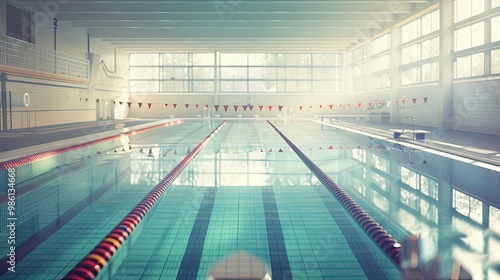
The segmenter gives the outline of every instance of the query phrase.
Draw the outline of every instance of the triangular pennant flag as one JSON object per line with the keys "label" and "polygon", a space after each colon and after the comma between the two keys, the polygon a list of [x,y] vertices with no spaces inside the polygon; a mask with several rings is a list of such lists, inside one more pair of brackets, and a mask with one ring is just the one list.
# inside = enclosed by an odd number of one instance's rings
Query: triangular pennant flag
{"label": "triangular pennant flag", "polygon": [[205,104],[205,109],[209,110],[208,109],[209,105],[207,104]]}
{"label": "triangular pennant flag", "polygon": [[225,111],[226,113],[227,111],[227,110],[229,106],[230,105],[223,105],[223,107]]}
{"label": "triangular pennant flag", "polygon": [[186,109],[188,109],[189,105],[190,104],[185,104]]}
{"label": "triangular pennant flag", "polygon": [[131,106],[132,102],[127,102],[129,109]]}
{"label": "triangular pennant flag", "polygon": [[333,146],[331,144],[328,149],[333,149]]}
{"label": "triangular pennant flag", "polygon": [[322,147],[320,147],[319,150],[322,150]]}
{"label": "triangular pennant flag", "polygon": [[165,107],[168,107],[169,104],[164,104]]}
{"label": "triangular pennant flag", "polygon": [[374,102],[368,102],[368,106],[371,107],[372,107],[373,103]]}
{"label": "triangular pennant flag", "polygon": [[80,96],[80,101],[82,101],[82,98]]}
{"label": "triangular pennant flag", "polygon": [[113,100],[113,105],[117,104],[115,103],[117,102]]}
{"label": "triangular pennant flag", "polygon": [[406,101],[406,99],[401,99],[402,104],[404,105]]}
{"label": "triangular pennant flag", "polygon": [[148,105],[149,110],[150,109],[152,105],[152,103],[147,103]]}
{"label": "triangular pennant flag", "polygon": [[394,100],[394,103],[398,104],[399,102],[399,100]]}
{"label": "triangular pennant flag", "polygon": [[260,111],[262,111],[263,107],[264,106],[259,105],[261,106],[258,106]]}
{"label": "triangular pennant flag", "polygon": [[280,148],[278,152],[282,152],[284,151]]}
{"label": "triangular pennant flag", "polygon": [[339,104],[339,108],[342,108],[342,104]]}
{"label": "triangular pennant flag", "polygon": [[259,150],[262,152],[264,152],[262,148]]}
{"label": "triangular pennant flag", "polygon": [[141,108],[143,103],[138,103],[139,108]]}
{"label": "triangular pennant flag", "polygon": [[248,106],[246,105],[241,106],[243,107],[243,108],[245,112]]}
{"label": "triangular pennant flag", "polygon": [[330,108],[332,111],[333,105],[334,104],[327,105],[330,107]]}
{"label": "triangular pennant flag", "polygon": [[274,149],[270,148],[269,152],[273,152],[273,150]]}
{"label": "triangular pennant flag", "polygon": [[174,151],[174,155],[177,155],[177,151],[175,149]]}
{"label": "triangular pennant flag", "polygon": [[362,104],[363,103],[359,103],[357,104],[359,109],[361,108]]}
{"label": "triangular pennant flag", "polygon": [[417,98],[412,98],[413,104],[416,104]]}
{"label": "triangular pennant flag", "polygon": [[357,149],[361,149],[361,147],[362,146],[358,145]]}
{"label": "triangular pennant flag", "polygon": [[121,101],[118,103],[121,105],[123,105],[123,102]]}
{"label": "triangular pennant flag", "polygon": [[237,105],[233,105],[234,111],[237,112],[239,106]]}
{"label": "triangular pennant flag", "polygon": [[251,106],[248,106],[250,110],[251,111],[252,111],[254,106],[253,105],[249,105]]}
{"label": "triangular pennant flag", "polygon": [[100,100],[98,99],[96,99],[96,104],[98,104]]}
{"label": "triangular pennant flag", "polygon": [[426,103],[428,98],[429,97],[423,97],[424,101],[424,103]]}
{"label": "triangular pennant flag", "polygon": [[270,112],[271,111],[272,111],[273,106],[268,106]]}
{"label": "triangular pennant flag", "polygon": [[85,101],[88,102],[88,99],[90,98],[85,98]]}
{"label": "triangular pennant flag", "polygon": [[347,146],[346,149],[350,149],[350,146]]}
{"label": "triangular pennant flag", "polygon": [[302,111],[303,106],[299,106],[299,110]]}
{"label": "triangular pennant flag", "polygon": [[284,106],[278,106],[280,113],[282,111],[283,107]]}
{"label": "triangular pennant flag", "polygon": [[216,111],[217,112],[219,108],[220,105],[214,105],[214,107]]}
{"label": "triangular pennant flag", "polygon": [[319,108],[322,109],[322,105],[319,105]]}
{"label": "triangular pennant flag", "polygon": [[350,110],[350,104],[346,104],[348,110]]}
{"label": "triangular pennant flag", "polygon": [[187,154],[189,154],[191,152],[189,146],[186,153]]}
{"label": "triangular pennant flag", "polygon": [[382,104],[382,102],[380,101],[376,104],[380,107]]}
{"label": "triangular pennant flag", "polygon": [[199,106],[199,104],[195,104],[195,105],[196,110]]}
{"label": "triangular pennant flag", "polygon": [[177,106],[177,104],[173,104],[173,107],[176,108]]}
{"label": "triangular pennant flag", "polygon": [[310,105],[310,109],[312,109],[312,107],[314,106]]}

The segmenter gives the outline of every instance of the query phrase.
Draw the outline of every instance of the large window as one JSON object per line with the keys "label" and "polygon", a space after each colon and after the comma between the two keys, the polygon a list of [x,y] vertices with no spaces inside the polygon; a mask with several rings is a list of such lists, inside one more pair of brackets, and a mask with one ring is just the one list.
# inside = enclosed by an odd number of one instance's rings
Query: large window
{"label": "large window", "polygon": [[[459,22],[466,19],[481,13],[484,12],[485,8],[485,0],[455,0],[454,3],[454,16],[455,22]],[[492,0],[492,5],[493,3],[496,0]]]}
{"label": "large window", "polygon": [[356,91],[365,91],[366,89],[366,84],[365,80],[366,76],[366,66],[365,62],[366,58],[366,45],[363,45],[353,51],[353,68],[352,66],[353,74],[353,90]]}
{"label": "large window", "polygon": [[435,82],[439,80],[439,64],[438,59],[440,47],[439,44],[439,10],[435,10],[403,26],[402,27],[402,43],[401,52],[402,58],[401,65],[401,85],[407,85]]}
{"label": "large window", "polygon": [[131,91],[173,92],[213,92],[216,79],[219,84],[220,93],[265,93],[272,92],[276,93],[297,92],[303,93],[314,92],[338,92],[340,88],[342,59],[340,54],[336,53],[317,54],[301,53],[220,53],[218,61],[215,61],[215,53],[167,53],[145,54],[139,53],[130,55],[130,85]]}
{"label": "large window", "polygon": [[30,12],[29,12],[7,3],[6,6],[6,20],[7,36],[8,36],[28,42],[32,43],[32,29],[33,27],[31,22],[32,20],[32,16]]}
{"label": "large window", "polygon": [[390,34],[386,34],[374,40],[372,44],[373,59],[372,60],[373,69],[372,78],[373,88],[383,88],[390,87],[391,83],[390,78],[390,51],[391,39]]}

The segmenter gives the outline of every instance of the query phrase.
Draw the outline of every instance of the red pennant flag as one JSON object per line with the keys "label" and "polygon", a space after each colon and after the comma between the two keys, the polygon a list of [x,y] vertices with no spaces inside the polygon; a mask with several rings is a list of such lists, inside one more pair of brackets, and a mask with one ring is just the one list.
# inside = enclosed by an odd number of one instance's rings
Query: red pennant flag
{"label": "red pennant flag", "polygon": [[377,150],[381,150],[382,149],[380,145],[379,147],[378,145]]}
{"label": "red pennant flag", "polygon": [[117,102],[113,100],[113,105],[117,104],[115,103]]}
{"label": "red pennant flag", "polygon": [[233,105],[234,111],[237,112],[239,106],[237,105]]}
{"label": "red pennant flag", "polygon": [[86,102],[88,102],[88,98],[85,98]]}
{"label": "red pennant flag", "polygon": [[251,111],[252,111],[254,106],[253,105],[249,105],[251,106],[248,106],[250,110]]}
{"label": "red pennant flag", "polygon": [[329,105],[328,105],[332,111],[333,105],[333,104]]}
{"label": "red pennant flag", "polygon": [[331,144],[328,149],[333,149],[333,146]]}
{"label": "red pennant flag", "polygon": [[209,110],[208,109],[209,105],[207,104],[205,104],[205,109]]}
{"label": "red pennant flag", "polygon": [[403,104],[404,105],[406,101],[406,99],[401,99],[401,101]]}
{"label": "red pennant flag", "polygon": [[149,110],[150,109],[152,105],[152,103],[147,103],[148,105]]}
{"label": "red pennant flag", "polygon": [[195,105],[196,110],[199,106],[199,104],[195,104]]}
{"label": "red pennant flag", "polygon": [[176,108],[177,104],[173,104],[173,107]]}
{"label": "red pennant flag", "polygon": [[223,105],[223,107],[225,111],[226,113],[227,111],[227,110],[229,106],[230,105]]}
{"label": "red pennant flag", "polygon": [[369,145],[367,149],[370,150],[371,148],[371,144],[370,147]]}
{"label": "red pennant flag", "polygon": [[127,102],[129,109],[131,106],[132,102]]}
{"label": "red pennant flag", "polygon": [[347,146],[346,149],[350,149],[350,146]]}
{"label": "red pennant flag", "polygon": [[358,108],[360,109],[362,104],[363,103],[358,103]]}
{"label": "red pennant flag", "polygon": [[373,103],[374,102],[368,102],[369,107],[372,107]]}
{"label": "red pennant flag", "polygon": [[98,99],[96,99],[96,104],[98,104],[100,100]]}
{"label": "red pennant flag", "polygon": [[164,104],[165,107],[168,107],[169,104]]}
{"label": "red pennant flag", "polygon": [[342,104],[339,104],[339,108],[342,108]]}
{"label": "red pennant flag", "polygon": [[260,111],[262,111],[263,107],[264,106],[258,106]]}
{"label": "red pennant flag", "polygon": [[339,149],[342,149],[342,146],[339,146]]}
{"label": "red pennant flag", "polygon": [[346,104],[346,105],[349,111],[350,107],[350,104]]}
{"label": "red pennant flag", "polygon": [[271,111],[272,111],[273,106],[268,106],[270,112]]}
{"label": "red pennant flag", "polygon": [[414,105],[415,103],[416,105],[417,98],[413,98],[412,100]]}
{"label": "red pennant flag", "polygon": [[424,101],[424,103],[426,103],[428,98],[429,97],[423,97]]}
{"label": "red pennant flag", "polygon": [[217,112],[219,108],[220,105],[214,105],[214,107],[216,111]]}
{"label": "red pennant flag", "polygon": [[299,110],[302,111],[303,106],[299,106]]}
{"label": "red pennant flag", "polygon": [[319,108],[322,109],[322,105],[319,105]]}
{"label": "red pennant flag", "polygon": [[274,149],[270,148],[269,152],[273,152],[273,150]]}
{"label": "red pennant flag", "polygon": [[139,108],[141,108],[143,103],[138,103]]}
{"label": "red pennant flag", "polygon": [[312,107],[314,106],[310,105],[310,109],[312,109]]}
{"label": "red pennant flag", "polygon": [[188,109],[189,105],[190,104],[185,104],[186,109]]}
{"label": "red pennant flag", "polygon": [[360,149],[361,149],[361,146],[359,144],[357,148]]}
{"label": "red pennant flag", "polygon": [[248,106],[244,105],[242,106],[244,110],[245,112]]}
{"label": "red pennant flag", "polygon": [[282,110],[283,106],[278,106],[280,113]]}
{"label": "red pennant flag", "polygon": [[382,105],[382,102],[380,101],[377,103],[379,107]]}

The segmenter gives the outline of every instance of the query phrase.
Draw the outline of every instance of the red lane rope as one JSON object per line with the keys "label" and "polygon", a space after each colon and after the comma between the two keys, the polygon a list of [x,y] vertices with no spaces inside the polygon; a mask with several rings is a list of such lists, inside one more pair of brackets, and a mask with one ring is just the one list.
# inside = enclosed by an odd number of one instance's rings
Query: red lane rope
{"label": "red lane rope", "polygon": [[395,239],[381,226],[362,208],[338,185],[311,160],[292,142],[269,121],[267,121],[273,128],[287,143],[301,159],[309,169],[319,180],[334,196],[352,216],[364,230],[375,242],[389,258],[399,265],[400,261],[401,244]]}
{"label": "red lane rope", "polygon": [[55,149],[50,151],[44,152],[39,153],[3,162],[0,163],[0,170],[12,169],[18,167],[22,165],[32,163],[44,159],[57,155],[78,149],[86,147],[108,141],[119,138],[123,135],[126,136],[139,133],[166,126],[177,124],[184,122],[182,119],[177,121],[169,122],[165,124],[157,125],[133,131],[126,132],[111,136],[95,140],[80,144],[74,145],[68,147]]}
{"label": "red lane rope", "polygon": [[73,268],[63,279],[69,280],[84,279],[95,279],[104,266],[108,263],[128,237],[129,237],[144,217],[164,193],[171,184],[179,175],[190,162],[210,140],[228,121],[224,121],[215,129],[195,148],[175,167],[171,170],[169,174],[160,181],[126,216],[96,247]]}

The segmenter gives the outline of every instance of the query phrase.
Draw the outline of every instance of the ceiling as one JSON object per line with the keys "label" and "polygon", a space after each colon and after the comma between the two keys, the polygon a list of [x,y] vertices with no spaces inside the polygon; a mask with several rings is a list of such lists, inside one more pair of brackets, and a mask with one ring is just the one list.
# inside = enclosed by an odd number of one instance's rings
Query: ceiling
{"label": "ceiling", "polygon": [[[74,27],[87,28],[90,38],[99,38],[127,51],[263,51],[340,51],[348,49],[368,38],[387,29],[391,25],[407,17],[436,3],[436,0],[282,0],[175,0],[168,1],[154,0],[131,0],[104,1],[98,0],[63,0],[55,2],[59,3],[57,17],[58,21],[71,21]],[[40,3],[40,0],[26,0],[22,1]]]}

